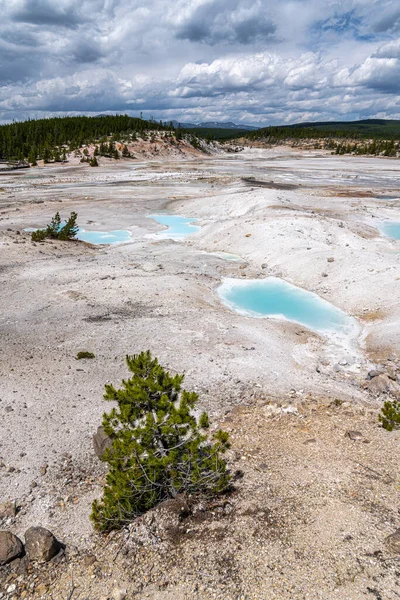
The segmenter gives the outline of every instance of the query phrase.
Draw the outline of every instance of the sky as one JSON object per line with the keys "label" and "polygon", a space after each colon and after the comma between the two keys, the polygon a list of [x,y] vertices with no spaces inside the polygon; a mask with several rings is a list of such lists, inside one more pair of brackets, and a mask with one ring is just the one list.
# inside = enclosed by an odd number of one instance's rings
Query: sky
{"label": "sky", "polygon": [[0,122],[69,114],[120,113],[166,121],[174,119],[182,122],[225,121],[255,125],[285,124],[308,121],[384,118],[400,119],[400,0],[173,0],[0,0]]}

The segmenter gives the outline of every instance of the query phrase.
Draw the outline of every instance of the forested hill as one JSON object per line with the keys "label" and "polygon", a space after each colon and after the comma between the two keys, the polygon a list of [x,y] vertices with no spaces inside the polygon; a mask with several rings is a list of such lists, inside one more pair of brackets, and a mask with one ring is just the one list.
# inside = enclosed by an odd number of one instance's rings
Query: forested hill
{"label": "forested hill", "polygon": [[61,154],[65,147],[69,152],[84,145],[99,141],[105,141],[111,137],[113,141],[119,141],[124,136],[151,130],[166,130],[173,129],[173,126],[153,121],[148,121],[123,115],[101,115],[94,117],[79,116],[73,117],[63,117],[17,122],[0,126],[0,159],[7,160],[11,159],[18,160],[28,159],[30,163],[35,163],[37,159],[50,155]]}
{"label": "forested hill", "polygon": [[400,140],[400,120],[369,119],[365,120],[349,122],[325,122],[305,123],[283,126],[272,126],[249,132],[243,135],[248,139],[253,140],[272,138],[276,140],[293,139],[311,139],[334,138],[351,139]]}

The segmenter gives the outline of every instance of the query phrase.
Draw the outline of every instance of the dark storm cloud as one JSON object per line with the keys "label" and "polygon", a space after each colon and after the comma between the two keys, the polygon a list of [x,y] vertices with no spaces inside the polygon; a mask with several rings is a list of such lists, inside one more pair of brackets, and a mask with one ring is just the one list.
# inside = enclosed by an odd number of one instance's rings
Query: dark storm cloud
{"label": "dark storm cloud", "polygon": [[77,63],[93,63],[97,62],[104,56],[102,51],[98,44],[94,41],[86,39],[88,40],[79,40],[74,46],[71,50],[73,60]]}
{"label": "dark storm cloud", "polygon": [[38,25],[54,25],[64,27],[76,27],[81,21],[77,8],[77,3],[68,3],[63,7],[61,2],[55,2],[52,0],[25,0],[20,8],[12,13],[12,20],[17,22],[28,23]]}
{"label": "dark storm cloud", "polygon": [[177,39],[184,39],[194,42],[200,42],[212,45],[223,42],[243,44],[248,44],[272,38],[276,31],[276,26],[268,15],[267,10],[261,3],[235,0],[210,0],[196,7],[192,12],[179,26],[176,33]]}
{"label": "dark storm cloud", "polygon": [[380,16],[373,25],[373,30],[378,33],[383,33],[400,32],[400,6],[392,8]]}
{"label": "dark storm cloud", "polygon": [[183,121],[228,120],[255,123],[272,123],[375,116],[400,117],[399,89],[400,75],[400,12],[398,0],[236,0],[148,0],[13,0],[0,0],[0,120],[69,113],[127,112],[136,115],[143,109],[145,116]]}

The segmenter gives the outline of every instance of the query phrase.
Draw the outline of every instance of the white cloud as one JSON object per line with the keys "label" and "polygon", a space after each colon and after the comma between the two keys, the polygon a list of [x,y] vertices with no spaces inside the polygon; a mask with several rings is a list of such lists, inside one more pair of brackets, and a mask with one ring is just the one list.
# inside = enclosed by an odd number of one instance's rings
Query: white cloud
{"label": "white cloud", "polygon": [[141,110],[158,118],[185,120],[235,120],[240,122],[267,123],[362,117],[387,114],[400,116],[400,40],[397,35],[400,12],[397,0],[273,0],[177,0],[173,3],[163,0],[96,0],[85,2],[74,0],[0,0],[2,19],[0,26],[0,120],[69,112],[131,111],[135,115]]}

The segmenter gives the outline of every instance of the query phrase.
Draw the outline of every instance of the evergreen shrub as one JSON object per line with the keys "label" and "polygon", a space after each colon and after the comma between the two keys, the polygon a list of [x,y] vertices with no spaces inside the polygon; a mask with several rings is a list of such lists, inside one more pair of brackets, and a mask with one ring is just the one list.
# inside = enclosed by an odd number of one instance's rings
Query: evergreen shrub
{"label": "evergreen shrub", "polygon": [[103,497],[93,502],[91,518],[96,529],[104,532],[120,528],[164,500],[175,497],[179,494],[203,494],[212,496],[229,488],[230,475],[227,470],[226,461],[221,457],[229,446],[229,433],[219,430],[212,436],[208,435],[209,421],[206,412],[197,418],[193,412],[198,399],[197,393],[182,390],[184,375],[170,375],[148,351],[136,355],[126,357],[127,366],[132,374],[131,379],[123,380],[121,389],[106,384],[104,400],[116,402],[117,406],[103,416],[103,429],[112,440],[112,445],[104,454],[102,458],[109,466]]}

